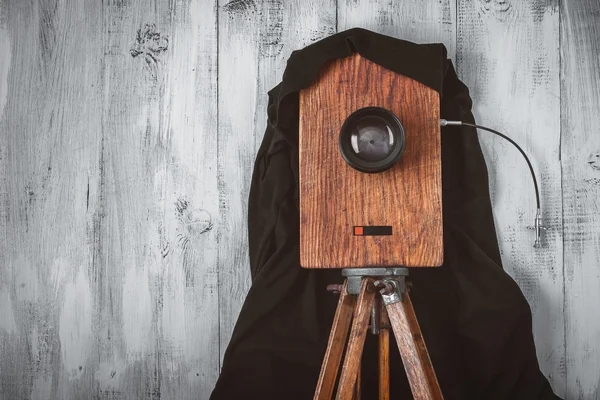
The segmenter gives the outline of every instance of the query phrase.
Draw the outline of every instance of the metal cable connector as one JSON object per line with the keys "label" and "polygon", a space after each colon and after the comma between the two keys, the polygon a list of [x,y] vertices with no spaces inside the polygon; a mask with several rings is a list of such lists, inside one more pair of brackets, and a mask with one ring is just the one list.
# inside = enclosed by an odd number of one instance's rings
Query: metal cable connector
{"label": "metal cable connector", "polygon": [[535,237],[534,248],[538,248],[542,247],[541,240],[541,233],[543,229],[544,231],[548,229],[548,227],[544,226],[542,222],[541,211],[538,207],[536,214],[536,215],[533,226],[529,226],[526,228],[530,229],[535,230]]}
{"label": "metal cable connector", "polygon": [[462,125],[462,121],[449,121],[445,119],[440,119],[440,124],[441,126],[458,125]]}

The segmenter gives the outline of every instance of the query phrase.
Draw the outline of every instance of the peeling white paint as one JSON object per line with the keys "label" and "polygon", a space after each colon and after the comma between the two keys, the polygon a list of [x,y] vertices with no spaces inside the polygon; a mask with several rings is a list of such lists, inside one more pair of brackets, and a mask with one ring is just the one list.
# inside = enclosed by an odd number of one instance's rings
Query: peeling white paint
{"label": "peeling white paint", "polygon": [[39,350],[40,348],[39,343],[38,326],[34,325],[31,330],[30,336],[31,354],[36,358],[40,356],[41,355]]}
{"label": "peeling white paint", "polygon": [[152,299],[150,293],[148,274],[145,269],[138,269],[133,266],[127,268],[123,284],[123,329],[126,348],[128,358],[136,359],[142,356],[149,348],[154,347],[151,342],[152,308]]}
{"label": "peeling white paint", "polygon": [[37,270],[32,264],[28,258],[22,254],[17,257],[13,264],[14,284],[16,295],[16,301],[33,303],[37,302],[40,288]]}
{"label": "peeling white paint", "polygon": [[48,394],[51,393],[52,388],[52,384],[51,377],[43,376],[36,376],[33,381],[33,386],[31,392],[31,400],[38,400],[47,399],[49,398]]}
{"label": "peeling white paint", "polygon": [[61,289],[66,277],[67,270],[69,263],[68,259],[61,257],[57,257],[52,264],[50,271],[50,280],[52,287],[55,300],[57,300],[61,293]]}
{"label": "peeling white paint", "polygon": [[121,389],[123,376],[126,368],[126,362],[119,358],[109,361],[104,361],[99,364],[94,376],[101,390]]}
{"label": "peeling white paint", "polygon": [[11,59],[12,57],[11,50],[9,33],[5,25],[0,25],[0,122],[4,113],[4,109],[8,100],[7,96],[8,90],[8,76],[11,64]]}
{"label": "peeling white paint", "polygon": [[165,285],[163,295],[163,311],[162,316],[163,336],[166,342],[175,349],[182,349],[185,338],[185,310],[184,295],[185,291],[183,270],[179,265],[169,269],[169,272],[165,278]]}
{"label": "peeling white paint", "polygon": [[61,346],[61,355],[63,366],[67,373],[67,377],[71,379],[78,379],[84,372],[91,347],[90,346],[90,340],[92,336],[92,296],[90,287],[84,273],[84,268],[80,266],[75,280],[64,284],[64,297],[60,311],[59,324],[59,335]]}
{"label": "peeling white paint", "polygon": [[7,287],[0,287],[0,330],[10,334],[16,333],[17,329],[14,317],[12,301]]}

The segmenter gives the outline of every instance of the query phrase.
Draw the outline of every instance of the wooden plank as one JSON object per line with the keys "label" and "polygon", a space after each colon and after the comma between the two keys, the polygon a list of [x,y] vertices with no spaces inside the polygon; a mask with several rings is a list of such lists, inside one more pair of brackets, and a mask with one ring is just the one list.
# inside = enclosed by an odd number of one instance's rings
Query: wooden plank
{"label": "wooden plank", "polygon": [[454,58],[455,50],[456,24],[456,0],[445,0],[421,2],[370,0],[338,0],[338,31],[359,27],[383,34],[418,43],[425,43],[440,42],[445,44],[448,50],[448,58]]}
{"label": "wooden plank", "polygon": [[0,38],[0,226],[0,361],[0,398],[10,399],[39,398],[84,398],[93,384],[94,365],[93,348],[95,322],[92,317],[94,302],[92,265],[95,244],[94,217],[97,213],[96,186],[99,176],[102,94],[102,58],[101,25],[95,17],[100,11],[100,5],[83,1],[54,1],[36,2],[2,2]]}
{"label": "wooden plank", "polygon": [[386,309],[391,326],[395,336],[413,396],[417,400],[442,400],[443,398],[436,375],[431,362],[412,304],[408,291],[402,294],[402,301],[386,305]]}
{"label": "wooden plank", "polygon": [[[315,84],[300,92],[299,146],[300,150],[300,263],[305,268],[389,267],[400,265],[412,267],[436,267],[441,265],[443,256],[442,221],[441,143],[439,120],[439,93],[415,80],[382,67],[356,54],[334,61],[324,68]],[[365,107],[381,107],[391,111],[402,123],[406,146],[399,161],[386,171],[375,173],[360,172],[349,165],[340,153],[340,130],[350,114]],[[391,226],[393,235],[366,235],[367,226]],[[356,233],[355,226],[365,226],[365,232]],[[395,148],[400,148],[398,131]],[[370,82],[379,82],[376,87]]]}
{"label": "wooden plank", "polygon": [[355,390],[356,381],[358,376],[358,371],[361,367],[362,353],[369,324],[370,313],[377,293],[372,287],[374,280],[370,278],[364,278],[361,283],[360,292],[357,298],[352,320],[352,327],[350,331],[346,352],[338,385],[338,391],[336,395],[336,400],[351,399]]}
{"label": "wooden plank", "polygon": [[469,88],[474,103],[473,110],[477,122],[505,133],[521,145],[530,157],[540,183],[542,211],[545,224],[555,228],[546,234],[542,249],[533,249],[534,233],[526,229],[526,225],[533,225],[536,206],[533,186],[526,164],[519,152],[504,140],[485,132],[479,134],[488,167],[491,194],[496,226],[504,267],[516,280],[531,306],[533,317],[533,329],[540,366],[558,394],[564,393],[565,376],[564,362],[562,242],[561,221],[561,175],[560,166],[559,33],[558,6],[556,1],[487,3],[470,0],[459,0],[458,5],[457,67],[459,76]]}
{"label": "wooden plank", "polygon": [[162,135],[166,136],[164,155],[165,168],[154,178],[161,183],[160,213],[166,238],[172,250],[163,258],[163,262],[171,257],[170,262],[162,264],[165,271],[163,293],[162,342],[157,350],[166,349],[161,368],[164,388],[162,394],[164,398],[208,399],[219,373],[219,316],[216,230],[212,229],[215,220],[219,218],[219,196],[217,182],[217,43],[217,31],[216,0],[177,0],[164,3],[170,20],[169,45],[171,49],[164,99],[161,104],[160,115],[164,115]]}
{"label": "wooden plank", "polygon": [[[105,51],[105,95],[101,193],[102,209],[99,261],[96,269],[99,367],[99,392],[127,398],[181,398],[208,397],[218,373],[218,317],[215,231],[211,230],[212,218],[218,218],[218,197],[216,177],[216,19],[213,2],[183,1],[158,2],[149,8],[145,2],[107,2],[104,7]],[[113,383],[114,371],[121,379]]]}
{"label": "wooden plank", "polygon": [[566,376],[566,397],[570,399],[600,399],[600,320],[597,315],[600,304],[600,245],[600,136],[597,129],[600,124],[600,71],[598,67],[598,55],[600,51],[600,2],[588,0],[561,2],[561,51],[562,57],[561,80],[561,115],[562,119],[561,154],[563,185],[565,299],[564,304],[567,378]]}
{"label": "wooden plank", "polygon": [[338,373],[340,364],[348,335],[354,309],[356,297],[347,293],[347,282],[345,282],[342,289],[333,321],[324,358],[316,387],[314,400],[327,399],[331,399]]}
{"label": "wooden plank", "polygon": [[267,118],[267,91],[280,82],[285,63],[291,52],[335,32],[335,0],[319,1],[292,1],[274,0],[264,1],[242,0],[220,0],[219,5],[219,113],[218,168],[221,220],[218,228],[219,258],[219,295],[221,356],[225,351],[240,310],[250,284],[250,272],[248,267],[247,206],[250,179],[256,152],[264,134]]}
{"label": "wooden plank", "polygon": [[[94,221],[96,240],[93,269],[93,276],[95,300],[94,318],[97,322],[96,339],[98,386],[98,397],[102,394],[108,398],[118,398],[147,396],[156,398],[160,391],[160,359],[156,352],[152,351],[158,341],[157,325],[152,323],[152,314],[157,312],[156,297],[159,285],[154,286],[151,294],[147,265],[136,257],[149,230],[149,202],[153,197],[150,191],[143,159],[149,145],[145,143],[146,130],[152,132],[152,122],[146,122],[149,113],[143,106],[149,107],[148,95],[152,73],[156,74],[156,64],[145,65],[145,52],[136,59],[128,52],[135,41],[140,22],[133,20],[137,16],[139,4],[108,2],[103,5],[103,78],[104,102],[102,110],[102,145],[99,165],[101,174],[95,186],[99,210]],[[142,113],[138,121],[135,113]],[[141,16],[146,21],[155,19]]]}

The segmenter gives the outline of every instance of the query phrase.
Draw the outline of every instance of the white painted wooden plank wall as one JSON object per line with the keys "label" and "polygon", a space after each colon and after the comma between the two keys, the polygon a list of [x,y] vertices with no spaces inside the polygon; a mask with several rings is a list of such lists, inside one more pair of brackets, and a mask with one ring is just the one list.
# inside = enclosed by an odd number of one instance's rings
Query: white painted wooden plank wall
{"label": "white painted wooden plank wall", "polygon": [[534,198],[525,163],[511,146],[482,132],[480,136],[490,173],[490,186],[504,266],[519,284],[531,304],[540,366],[558,394],[569,399],[600,399],[600,133],[600,4],[594,0],[448,0],[417,2],[392,2],[380,0],[177,0],[88,2],[83,0],[4,0],[0,6],[0,399],[65,399],[208,398],[218,374],[220,362],[250,283],[247,258],[246,211],[252,164],[266,125],[267,91],[279,82],[289,53],[337,31],[357,26],[417,42],[443,42],[473,97],[475,118],[514,137],[529,153],[540,178],[545,222],[552,227],[543,249],[532,249],[533,234],[523,228],[533,221]]}

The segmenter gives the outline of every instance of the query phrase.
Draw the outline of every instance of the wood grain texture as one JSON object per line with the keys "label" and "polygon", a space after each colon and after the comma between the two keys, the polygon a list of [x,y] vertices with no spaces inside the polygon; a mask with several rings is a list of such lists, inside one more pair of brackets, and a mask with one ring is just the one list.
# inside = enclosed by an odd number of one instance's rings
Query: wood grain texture
{"label": "wood grain texture", "polygon": [[355,400],[361,400],[362,392],[362,370],[360,367],[357,372],[357,376],[355,384],[355,387],[352,399]]}
{"label": "wood grain texture", "polygon": [[6,228],[13,242],[3,241],[1,250],[7,250],[7,279],[1,291],[15,320],[14,330],[1,340],[17,341],[1,356],[1,398],[117,399],[146,398],[207,398],[218,373],[218,319],[216,299],[215,239],[211,229],[211,214],[217,215],[216,175],[209,170],[216,162],[214,126],[216,122],[216,22],[212,4],[205,2],[174,1],[148,8],[144,2],[107,2],[102,5],[75,1],[50,1],[41,3],[7,2],[3,13],[10,22],[7,29],[12,54],[9,75],[8,111],[2,121],[3,151],[10,149],[3,171],[11,177],[6,209],[12,221]]}
{"label": "wood grain texture", "polygon": [[394,303],[386,306],[387,314],[395,336],[413,396],[417,400],[442,400],[443,398],[436,375],[431,362],[412,304],[409,293],[405,291],[401,302]]}
{"label": "wood grain texture", "polygon": [[219,196],[216,171],[217,159],[217,75],[217,25],[215,0],[177,0],[164,5],[165,25],[170,24],[168,35],[170,50],[169,74],[165,78],[165,91],[160,122],[165,166],[155,176],[155,181],[160,181],[161,196],[155,194],[157,208],[161,210],[164,234],[171,249],[169,254],[163,256],[163,295],[156,298],[163,303],[161,350],[165,353],[161,369],[163,384],[163,398],[195,399],[208,398],[218,375],[220,365],[218,276],[217,265],[218,248],[214,226],[219,220]]}
{"label": "wood grain texture", "polygon": [[355,27],[362,27],[380,33],[419,43],[444,43],[448,50],[448,57],[454,59],[456,38],[456,0],[446,0],[415,2],[407,1],[358,0],[338,0],[338,32]]}
{"label": "wood grain texture", "polygon": [[380,332],[378,338],[379,362],[378,366],[379,400],[390,400],[390,380],[389,359],[390,345],[389,347],[390,332],[389,328],[385,328],[383,327],[389,325],[389,318],[385,307],[381,301],[380,324]]}
{"label": "wood grain texture", "polygon": [[600,2],[577,0],[561,3],[561,51],[562,57],[561,80],[561,149],[564,232],[564,269],[565,299],[564,303],[566,355],[566,398],[571,399],[600,399],[600,320],[599,316],[600,298],[600,116],[600,72],[599,64],[600,44]]}
{"label": "wood grain texture", "polygon": [[360,293],[357,298],[352,320],[352,327],[350,331],[348,342],[338,386],[338,391],[336,395],[336,400],[343,400],[352,398],[355,388],[356,381],[361,364],[363,347],[369,324],[370,314],[376,293],[378,293],[374,290],[366,290],[371,286],[374,280],[370,278],[364,278],[361,283]]}
{"label": "wood grain texture", "polygon": [[[300,156],[300,264],[306,268],[340,268],[378,266],[441,266],[443,256],[441,194],[441,157],[439,115],[439,93],[419,82],[381,67],[355,53],[351,56],[335,61],[324,67],[319,77],[312,86],[300,92],[299,152]],[[383,107],[394,113],[402,123],[406,136],[406,148],[399,162],[384,172],[369,174],[354,170],[341,156],[338,144],[339,132],[346,118],[354,111],[369,106]],[[353,226],[392,226],[393,234],[385,236],[354,236]]]}
{"label": "wood grain texture", "polygon": [[329,337],[327,346],[318,380],[316,387],[314,399],[319,400],[331,399],[339,371],[339,367],[348,336],[356,301],[356,296],[347,294],[347,282],[344,282],[343,289],[340,294]]}
{"label": "wood grain texture", "polygon": [[[106,3],[104,10],[105,47],[104,70],[106,96],[104,110],[101,196],[104,215],[100,221],[101,241],[99,277],[105,297],[101,302],[101,372],[98,376],[100,391],[127,398],[159,398],[207,396],[212,388],[207,382],[214,381],[218,372],[218,323],[216,283],[216,257],[215,234],[212,230],[212,217],[218,217],[218,193],[214,170],[216,162],[216,132],[212,129],[216,120],[216,20],[211,3],[182,1],[158,3],[152,10],[141,1],[137,3]],[[195,332],[204,324],[208,325],[201,338]],[[118,312],[111,311],[111,300],[116,303]]]}
{"label": "wood grain texture", "polygon": [[101,136],[103,96],[102,81],[102,43],[94,39],[102,33],[102,23],[92,16],[101,12],[100,5],[82,1],[60,2],[2,2],[1,56],[0,127],[0,192],[1,206],[0,231],[3,235],[0,250],[0,399],[57,398],[84,398],[94,385],[98,353],[96,276],[98,231],[95,226],[100,210],[97,193],[100,179]]}
{"label": "wood grain texture", "polygon": [[565,365],[563,305],[563,260],[561,221],[560,118],[559,61],[559,24],[558,5],[556,1],[538,1],[534,2],[458,0],[457,70],[459,76],[469,88],[473,103],[473,110],[477,123],[491,127],[506,134],[520,144],[531,159],[540,184],[543,222],[554,229],[546,232],[542,249],[533,249],[534,233],[525,227],[533,224],[536,208],[534,192],[527,165],[517,150],[504,140],[485,132],[479,134],[488,167],[495,222],[504,268],[518,283],[532,309],[534,338],[541,368],[558,394],[563,396],[565,388]]}

